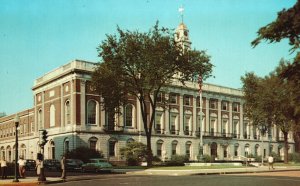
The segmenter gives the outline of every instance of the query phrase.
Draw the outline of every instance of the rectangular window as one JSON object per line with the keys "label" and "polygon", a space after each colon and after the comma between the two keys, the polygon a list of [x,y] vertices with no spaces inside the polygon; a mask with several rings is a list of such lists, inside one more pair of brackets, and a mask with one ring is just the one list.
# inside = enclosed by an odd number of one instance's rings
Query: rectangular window
{"label": "rectangular window", "polygon": [[177,104],[177,95],[175,94],[170,94],[170,103],[173,104]]}
{"label": "rectangular window", "polygon": [[163,101],[162,97],[163,99],[162,93],[158,93],[157,98],[157,103],[161,103]]}
{"label": "rectangular window", "polygon": [[222,103],[222,110],[227,111],[228,109],[228,102],[224,101]]}
{"label": "rectangular window", "polygon": [[210,109],[217,109],[217,100],[211,99],[210,102]]}
{"label": "rectangular window", "polygon": [[161,158],[162,154],[162,144],[161,143],[157,143],[157,156],[160,156]]}
{"label": "rectangular window", "polygon": [[175,134],[176,132],[175,133],[176,126],[175,128],[176,115],[171,115],[170,122],[170,124],[171,128],[170,126],[171,134]]}
{"label": "rectangular window", "polygon": [[109,156],[115,156],[115,141],[109,141]]}
{"label": "rectangular window", "polygon": [[184,105],[189,106],[191,105],[191,97],[189,95],[185,95],[184,98]]}
{"label": "rectangular window", "polygon": [[232,108],[234,112],[239,112],[239,104],[237,103],[233,103],[233,108]]}

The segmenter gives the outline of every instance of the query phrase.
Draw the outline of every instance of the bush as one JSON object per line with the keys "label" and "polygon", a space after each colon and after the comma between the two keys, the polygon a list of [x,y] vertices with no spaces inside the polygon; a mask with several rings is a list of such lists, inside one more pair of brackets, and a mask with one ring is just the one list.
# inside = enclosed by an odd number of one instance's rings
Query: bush
{"label": "bush", "polygon": [[128,166],[136,166],[140,164],[146,156],[147,152],[146,145],[140,142],[136,142],[134,141],[129,143],[124,147],[120,149],[120,151],[121,155],[125,157],[127,162]]}
{"label": "bush", "polygon": [[293,154],[288,154],[288,158],[291,162],[292,161],[296,163],[299,163],[300,161],[300,154],[298,153],[291,153]]}
{"label": "bush", "polygon": [[203,162],[207,163],[211,162],[212,159],[210,158],[212,157],[206,154],[204,155],[203,156]]}
{"label": "bush", "polygon": [[89,159],[94,158],[102,158],[104,157],[102,152],[101,151],[97,151],[93,149],[87,148],[89,147],[85,147],[81,146],[83,147],[79,147],[65,154],[66,158],[71,159],[79,159],[86,163]]}
{"label": "bush", "polygon": [[166,163],[167,166],[184,166],[184,163],[189,161],[189,160],[188,156],[184,155],[173,155],[171,158],[171,160],[167,162]]}
{"label": "bush", "polygon": [[272,152],[271,153],[272,157],[273,155],[274,161],[275,162],[277,162],[282,161],[280,155],[276,154],[278,153]]}

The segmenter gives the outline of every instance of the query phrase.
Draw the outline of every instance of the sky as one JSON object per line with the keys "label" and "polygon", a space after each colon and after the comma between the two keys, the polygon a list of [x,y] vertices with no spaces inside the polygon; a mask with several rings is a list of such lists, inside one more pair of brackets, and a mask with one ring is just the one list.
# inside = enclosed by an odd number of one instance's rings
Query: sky
{"label": "sky", "polygon": [[161,27],[176,28],[181,21],[181,17],[178,9],[183,6],[183,20],[189,30],[192,47],[198,50],[205,50],[211,58],[211,62],[214,66],[212,77],[204,82],[234,88],[242,88],[241,77],[247,72],[253,72],[260,76],[268,75],[278,64],[281,58],[289,60],[295,56],[289,53],[290,47],[287,40],[274,44],[263,43],[254,48],[249,44],[256,38],[258,29],[276,19],[278,12],[285,8],[291,8],[297,0],[0,0],[0,112],[4,112],[8,115],[33,107],[33,95],[32,88],[34,80],[55,69],[75,59],[79,59],[94,62],[100,62],[96,48],[106,37],[106,34],[115,34],[117,26],[126,30],[137,30],[143,32],[148,31],[158,20]]}

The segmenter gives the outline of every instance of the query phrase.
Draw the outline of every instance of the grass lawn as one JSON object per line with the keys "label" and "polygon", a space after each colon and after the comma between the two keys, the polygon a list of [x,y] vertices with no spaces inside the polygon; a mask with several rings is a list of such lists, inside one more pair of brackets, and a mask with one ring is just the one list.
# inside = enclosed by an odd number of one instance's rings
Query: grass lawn
{"label": "grass lawn", "polygon": [[208,169],[217,169],[234,168],[243,168],[246,166],[237,166],[221,165],[214,165],[210,166],[177,166],[161,167],[153,167],[150,169],[155,170],[191,170]]}

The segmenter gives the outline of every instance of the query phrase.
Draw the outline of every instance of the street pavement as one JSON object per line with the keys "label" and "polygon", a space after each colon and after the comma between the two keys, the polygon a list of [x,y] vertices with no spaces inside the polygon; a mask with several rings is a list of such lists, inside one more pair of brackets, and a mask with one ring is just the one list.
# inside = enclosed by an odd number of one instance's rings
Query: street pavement
{"label": "street pavement", "polygon": [[[263,166],[259,167],[247,167],[237,168],[215,169],[207,169],[185,170],[159,170],[155,169],[135,170],[115,169],[114,172],[116,173],[130,175],[134,176],[137,175],[155,175],[174,176],[197,175],[201,175],[222,174],[220,175],[227,174],[231,174],[262,173],[270,173],[286,171],[300,171],[300,166],[290,166],[286,167],[282,166],[275,167],[274,166],[275,170],[269,170],[267,166]],[[16,185],[31,186],[41,184],[49,184],[60,183],[65,181],[68,182],[84,180],[90,180],[99,178],[100,174],[92,174],[90,175],[78,175],[68,176],[66,180],[63,180],[58,177],[47,177],[47,181],[40,183],[37,179],[37,177],[27,177],[24,179],[19,179],[19,182],[16,183],[11,180],[13,179],[0,180],[0,185],[7,185],[11,186]]]}

